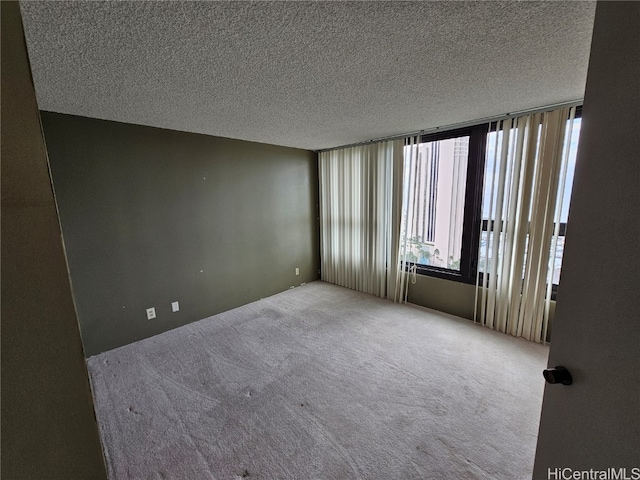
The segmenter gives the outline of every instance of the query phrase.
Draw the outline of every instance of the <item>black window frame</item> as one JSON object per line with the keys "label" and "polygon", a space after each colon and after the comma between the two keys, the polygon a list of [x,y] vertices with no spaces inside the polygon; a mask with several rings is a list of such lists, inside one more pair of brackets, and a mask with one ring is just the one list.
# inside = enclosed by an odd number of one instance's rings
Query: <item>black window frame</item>
{"label": "black window frame", "polygon": [[[416,269],[417,274],[475,285],[478,278],[480,231],[487,231],[488,219],[482,219],[482,197],[484,182],[487,137],[490,132],[496,131],[498,122],[493,121],[489,124],[485,123],[456,129],[425,134],[420,137],[420,143],[451,139],[456,137],[469,136],[469,146],[466,183],[460,270],[455,270],[410,262]],[[567,224],[563,221],[560,225],[559,236],[565,236]],[[576,106],[575,118],[582,118],[582,106]],[[556,299],[558,284],[553,283],[552,288],[552,300]],[[479,272],[479,278],[482,282],[483,273]]]}
{"label": "black window frame", "polygon": [[469,137],[469,145],[465,191],[460,269],[456,270],[415,263],[417,274],[425,275],[470,284],[476,284],[477,267],[481,222],[482,193],[486,150],[486,140],[489,130],[489,124],[482,124],[447,131],[425,134],[420,137],[420,143],[425,143],[467,136]]}

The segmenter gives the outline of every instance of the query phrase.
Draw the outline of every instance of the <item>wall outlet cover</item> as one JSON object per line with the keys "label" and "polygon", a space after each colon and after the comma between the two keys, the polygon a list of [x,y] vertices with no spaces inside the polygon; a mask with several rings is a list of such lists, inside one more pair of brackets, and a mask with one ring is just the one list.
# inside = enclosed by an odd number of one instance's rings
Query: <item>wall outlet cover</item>
{"label": "wall outlet cover", "polygon": [[153,307],[146,309],[147,319],[150,320],[156,318],[156,315],[155,308]]}
{"label": "wall outlet cover", "polygon": [[172,305],[172,312],[176,312],[179,311],[179,302],[177,301],[173,302],[172,301],[171,307]]}

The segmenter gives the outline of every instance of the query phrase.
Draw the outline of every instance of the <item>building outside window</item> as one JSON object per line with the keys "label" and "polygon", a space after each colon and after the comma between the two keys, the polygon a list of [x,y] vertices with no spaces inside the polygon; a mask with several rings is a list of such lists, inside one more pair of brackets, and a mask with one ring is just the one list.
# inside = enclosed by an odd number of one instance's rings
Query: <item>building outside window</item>
{"label": "building outside window", "polygon": [[[469,283],[475,283],[478,271],[483,272],[488,259],[483,256],[488,241],[490,253],[493,239],[488,237],[486,231],[492,178],[484,172],[493,172],[493,166],[485,163],[485,158],[492,160],[496,132],[488,131],[486,124],[454,131],[422,136],[419,144],[415,161],[405,161],[405,192],[411,204],[412,214],[407,225],[407,259],[418,266],[418,273]],[[559,189],[558,205],[560,209],[560,232],[554,254],[554,267],[550,276],[554,286],[559,283],[566,230],[581,122],[578,114],[573,126],[571,138],[566,138],[562,158],[568,150],[567,173],[564,186]],[[406,145],[405,158],[409,157],[412,146]]]}
{"label": "building outside window", "polygon": [[[410,246],[410,259],[419,264],[456,270],[460,269],[462,246],[465,194],[469,145],[469,136],[419,143],[417,163],[412,166],[408,161],[405,165],[405,169],[414,168],[413,185],[405,185],[412,191],[413,219],[407,227]],[[409,178],[407,171],[404,175]]]}

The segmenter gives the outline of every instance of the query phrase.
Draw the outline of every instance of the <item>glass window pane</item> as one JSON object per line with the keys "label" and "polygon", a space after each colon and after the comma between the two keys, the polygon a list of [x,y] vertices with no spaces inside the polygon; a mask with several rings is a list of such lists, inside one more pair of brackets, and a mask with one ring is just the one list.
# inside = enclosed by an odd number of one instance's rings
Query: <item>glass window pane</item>
{"label": "glass window pane", "polygon": [[[460,271],[465,197],[469,142],[469,136],[466,136],[418,144],[417,157],[413,156],[414,161],[405,161],[405,192],[410,200],[405,216],[408,241],[408,260],[421,264]],[[405,147],[405,159],[411,158],[411,146]]]}
{"label": "glass window pane", "polygon": [[559,284],[563,253],[565,236],[559,236],[557,242],[557,246],[556,251],[554,257],[554,267],[552,275],[553,284],[557,285]]}
{"label": "glass window pane", "polygon": [[[581,118],[576,118],[574,122],[570,139],[569,135],[569,120],[567,124],[567,131],[563,151],[563,163],[568,148],[565,182],[559,188],[556,208],[560,210],[560,224],[566,224],[567,222],[576,161],[577,148],[581,125]],[[495,131],[488,134],[486,163],[485,168],[485,180],[483,193],[482,216],[485,221],[495,214],[497,195],[497,189],[492,187],[493,182],[497,180],[497,169],[494,158],[500,157],[502,131],[497,133]],[[488,264],[491,260],[493,241],[485,230],[481,235],[478,268],[480,272],[486,272]],[[557,285],[559,283],[565,237],[559,235],[555,252],[551,252],[553,259],[553,271],[550,272],[553,283]],[[487,243],[489,248],[487,259]]]}
{"label": "glass window pane", "polygon": [[[567,149],[569,147],[566,179],[564,189],[559,188],[558,207],[561,203],[560,223],[565,223],[567,222],[573,183],[576,161],[577,149],[581,126],[581,118],[576,118],[574,122],[570,140],[566,138],[563,151],[563,160]],[[569,126],[567,126],[567,138],[569,133]]]}

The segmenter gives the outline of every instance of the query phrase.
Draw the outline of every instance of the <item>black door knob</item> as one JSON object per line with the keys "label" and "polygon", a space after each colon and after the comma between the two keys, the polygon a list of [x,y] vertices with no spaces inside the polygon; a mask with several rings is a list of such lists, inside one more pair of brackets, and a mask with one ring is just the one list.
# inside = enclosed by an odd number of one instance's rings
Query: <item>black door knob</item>
{"label": "black door knob", "polygon": [[561,366],[556,366],[556,367],[548,369],[543,370],[543,375],[545,379],[548,383],[553,384],[560,383],[564,385],[572,385],[572,377],[569,371],[565,367]]}

